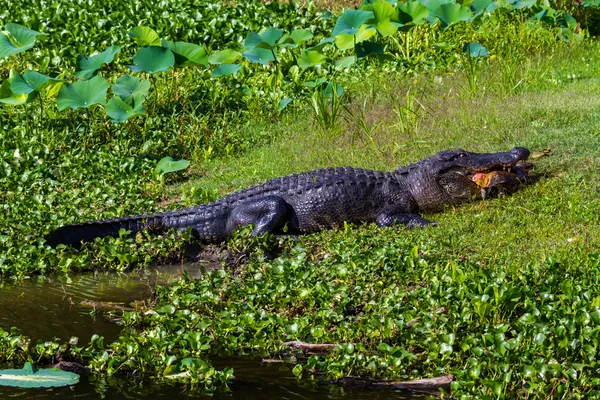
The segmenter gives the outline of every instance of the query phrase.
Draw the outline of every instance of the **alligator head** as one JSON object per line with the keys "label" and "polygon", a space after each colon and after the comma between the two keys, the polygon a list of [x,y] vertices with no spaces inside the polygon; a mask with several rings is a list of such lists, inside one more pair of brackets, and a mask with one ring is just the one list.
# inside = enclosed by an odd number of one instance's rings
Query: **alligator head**
{"label": "alligator head", "polygon": [[517,147],[508,152],[490,153],[473,153],[460,149],[440,152],[411,165],[395,170],[396,176],[406,184],[421,211],[438,211],[446,205],[459,203],[479,198],[486,198],[491,192],[510,193],[515,191],[525,179],[532,165],[523,161],[529,157],[530,151],[522,147]]}

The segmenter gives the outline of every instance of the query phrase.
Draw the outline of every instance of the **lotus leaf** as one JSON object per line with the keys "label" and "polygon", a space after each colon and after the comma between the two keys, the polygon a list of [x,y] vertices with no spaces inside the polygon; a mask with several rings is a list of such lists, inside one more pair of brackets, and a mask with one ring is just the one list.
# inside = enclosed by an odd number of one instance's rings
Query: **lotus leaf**
{"label": "lotus leaf", "polygon": [[335,37],[335,43],[337,47],[341,50],[345,50],[353,48],[355,44],[362,42],[370,38],[376,34],[376,30],[363,25],[360,28],[356,35],[344,34],[339,35]]}
{"label": "lotus leaf", "polygon": [[288,105],[292,102],[292,99],[288,97],[281,100],[279,104],[279,112],[283,111],[287,106]]}
{"label": "lotus leaf", "polygon": [[9,78],[4,80],[0,86],[0,102],[3,103],[13,105],[19,105],[24,104],[32,100],[34,95],[36,92],[33,92],[34,94],[28,94],[22,93],[18,94],[13,92],[11,88],[12,84],[13,78]]}
{"label": "lotus leaf", "polygon": [[139,46],[161,46],[161,41],[157,33],[151,28],[143,26],[139,26],[128,32],[128,36],[132,37]]}
{"label": "lotus leaf", "polygon": [[256,47],[267,49],[271,49],[275,48],[278,40],[282,37],[283,31],[279,29],[271,27],[264,32],[260,34],[255,32],[250,32],[246,38],[244,42],[244,47],[249,51],[253,50]]}
{"label": "lotus leaf", "polygon": [[218,65],[223,64],[230,64],[234,62],[242,56],[242,54],[238,52],[233,50],[228,49],[220,51],[214,53],[209,56],[209,60],[210,64],[214,64]]}
{"label": "lotus leaf", "polygon": [[298,66],[303,69],[315,66],[323,63],[326,61],[326,57],[322,54],[316,51],[309,50],[302,53],[298,60]]}
{"label": "lotus leaf", "polygon": [[11,89],[16,94],[28,94],[36,91],[40,91],[58,82],[62,82],[62,80],[46,76],[36,71],[29,70],[21,74],[15,74],[11,83]]}
{"label": "lotus leaf", "polygon": [[155,168],[155,172],[159,174],[164,174],[179,171],[188,168],[190,162],[186,160],[175,160],[171,157],[163,157],[157,164]]}
{"label": "lotus leaf", "polygon": [[195,44],[184,42],[174,42],[163,40],[162,45],[174,53],[175,59],[175,65],[180,66],[189,66],[191,65],[209,67],[208,54],[204,48]]}
{"label": "lotus leaf", "polygon": [[397,29],[402,26],[398,19],[398,10],[388,2],[385,0],[377,0],[371,4],[362,6],[361,9],[368,11],[372,11],[374,15],[374,20],[373,25],[382,36],[390,36],[396,33]]}
{"label": "lotus leaf", "polygon": [[484,57],[488,55],[488,53],[487,49],[483,46],[475,42],[472,42],[465,44],[463,48],[463,52],[467,53],[470,57]]}
{"label": "lotus leaf", "polygon": [[288,47],[295,48],[304,42],[309,40],[313,38],[313,34],[310,30],[304,29],[296,29],[289,34],[282,37],[279,41],[279,46],[283,48]]}
{"label": "lotus leaf", "polygon": [[144,100],[144,96],[138,96],[133,99],[133,107],[122,99],[121,97],[115,97],[110,100],[106,105],[105,110],[107,115],[112,118],[113,122],[122,122],[128,119],[137,115],[144,115],[146,111],[142,104]]}
{"label": "lotus leaf", "polygon": [[401,23],[406,24],[411,23],[417,25],[422,25],[425,23],[426,19],[429,14],[429,9],[418,1],[409,1],[405,3],[402,2],[398,3],[398,18]]}
{"label": "lotus leaf", "polygon": [[469,8],[461,6],[458,4],[443,4],[433,12],[433,15],[439,18],[442,23],[442,28],[446,29],[453,24],[462,21],[468,21],[473,15]]}
{"label": "lotus leaf", "polygon": [[98,69],[100,69],[102,65],[113,61],[114,57],[120,50],[120,46],[112,46],[101,53],[89,56],[82,55],[78,55],[76,61],[76,67],[75,76],[79,78],[89,79],[95,75]]}
{"label": "lotus leaf", "polygon": [[334,66],[339,69],[341,69],[349,67],[356,63],[356,57],[354,56],[348,56],[336,61],[335,60]]}
{"label": "lotus leaf", "polygon": [[59,111],[70,108],[74,110],[80,108],[86,108],[95,104],[106,105],[106,99],[107,91],[110,85],[105,79],[100,76],[96,76],[89,80],[75,82],[71,84],[66,84],[62,86],[58,94],[57,105]]}
{"label": "lotus leaf", "polygon": [[331,36],[336,37],[343,34],[350,35],[354,35],[358,33],[360,28],[364,24],[368,21],[374,18],[374,14],[372,11],[358,10],[347,10],[341,14],[337,21]]}
{"label": "lotus leaf", "polygon": [[173,52],[166,48],[154,46],[144,47],[139,49],[133,58],[134,65],[129,68],[136,72],[146,72],[151,74],[166,71],[175,64],[175,58]]}
{"label": "lotus leaf", "polygon": [[53,368],[34,371],[32,364],[27,362],[22,369],[10,369],[0,370],[0,386],[8,386],[28,388],[59,387],[73,385],[79,383],[79,375],[75,373]]}
{"label": "lotus leaf", "polygon": [[145,97],[148,93],[151,85],[150,81],[129,75],[125,75],[118,78],[115,84],[112,85],[112,91],[119,96],[122,100],[131,105],[133,104],[133,99],[137,97]]}
{"label": "lotus leaf", "polygon": [[212,77],[215,78],[234,74],[238,72],[241,68],[242,66],[238,64],[222,64],[218,66],[212,71]]}
{"label": "lotus leaf", "polygon": [[15,23],[7,23],[4,31],[0,31],[0,59],[4,58],[10,55],[19,53],[28,50],[34,46],[37,36],[44,35],[43,33],[36,31]]}
{"label": "lotus leaf", "polygon": [[263,65],[267,65],[270,62],[275,60],[275,56],[273,53],[274,50],[271,50],[257,47],[247,52],[243,53],[243,56],[247,58],[250,62],[259,63]]}

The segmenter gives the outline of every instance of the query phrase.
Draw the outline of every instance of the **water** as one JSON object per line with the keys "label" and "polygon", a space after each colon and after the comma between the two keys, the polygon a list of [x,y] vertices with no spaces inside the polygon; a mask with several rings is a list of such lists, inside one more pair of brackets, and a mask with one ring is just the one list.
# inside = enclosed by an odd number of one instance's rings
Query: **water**
{"label": "water", "polygon": [[[88,273],[42,281],[27,281],[16,284],[4,284],[0,286],[0,327],[6,329],[15,326],[22,333],[35,341],[56,338],[66,342],[75,335],[81,344],[88,343],[93,334],[104,336],[106,344],[117,338],[122,329],[115,323],[92,311],[94,303],[100,309],[104,302],[118,303],[119,307],[131,307],[151,297],[153,287],[180,278],[184,271],[191,277],[199,277],[201,268],[197,265],[171,266],[127,274],[107,273]],[[328,399],[343,398],[377,400],[382,399],[414,399],[418,396],[405,391],[377,391],[362,389],[343,389],[334,385],[315,385],[299,383],[291,372],[292,365],[280,363],[274,364],[247,357],[231,357],[212,359],[215,368],[233,367],[236,380],[230,385],[231,393],[216,393],[213,399]],[[82,375],[80,383],[71,387],[44,389],[25,389],[0,387],[0,399],[11,398],[20,399],[105,399],[109,400],[142,399],[163,399],[175,400],[192,398],[183,384],[150,384],[146,382],[136,385],[129,379],[120,377],[112,378],[107,381],[98,381],[92,376]]]}

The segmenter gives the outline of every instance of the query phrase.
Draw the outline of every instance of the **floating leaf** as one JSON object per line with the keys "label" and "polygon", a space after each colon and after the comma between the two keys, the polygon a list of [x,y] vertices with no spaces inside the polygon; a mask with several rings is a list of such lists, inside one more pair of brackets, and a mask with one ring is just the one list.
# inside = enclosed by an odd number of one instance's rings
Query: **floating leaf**
{"label": "floating leaf", "polygon": [[151,84],[148,80],[128,75],[125,75],[118,78],[112,87],[112,91],[119,96],[122,100],[131,105],[134,97],[144,97],[148,94]]}
{"label": "floating leaf", "polygon": [[0,59],[4,58],[10,55],[19,53],[28,50],[34,46],[37,36],[44,35],[43,33],[33,30],[19,24],[13,23],[7,23],[4,31],[0,31]]}
{"label": "floating leaf", "polygon": [[316,51],[311,51],[309,50],[302,53],[298,60],[298,66],[303,69],[305,69],[317,65],[321,64],[326,61],[326,57],[322,54]]}
{"label": "floating leaf", "polygon": [[57,387],[73,385],[79,383],[79,375],[75,373],[53,368],[34,371],[32,364],[27,362],[22,369],[10,369],[0,370],[0,386],[10,386],[24,388],[34,388]]}
{"label": "floating leaf", "polygon": [[468,21],[473,15],[469,8],[460,6],[459,4],[443,4],[433,12],[433,15],[439,18],[442,23],[442,28],[446,29],[453,24],[462,21]]}
{"label": "floating leaf", "polygon": [[295,48],[300,45],[300,44],[313,38],[313,35],[311,31],[306,29],[296,29],[289,34],[284,36],[280,39],[279,43],[281,48],[288,47]]}
{"label": "floating leaf", "polygon": [[128,119],[137,115],[144,115],[146,112],[142,104],[145,99],[141,96],[134,98],[134,107],[124,101],[123,101],[121,97],[114,97],[106,104],[105,111],[108,116],[112,118],[113,122],[122,122]]}
{"label": "floating leaf", "polygon": [[466,43],[463,48],[463,52],[467,53],[470,57],[483,57],[488,55],[488,53],[487,49],[483,46],[475,42],[469,42],[471,43]]}
{"label": "floating leaf", "polygon": [[225,64],[230,64],[234,62],[242,56],[242,53],[232,50],[228,49],[226,50],[218,51],[209,56],[209,60],[210,64],[216,65]]}
{"label": "floating leaf", "polygon": [[164,174],[179,171],[188,168],[190,162],[186,160],[175,160],[171,157],[164,157],[156,164],[155,172],[159,174]]}
{"label": "floating leaf", "polygon": [[132,37],[139,46],[161,46],[161,41],[157,33],[152,29],[148,27],[143,26],[139,26],[128,32],[128,36]]}
{"label": "floating leaf", "polygon": [[149,47],[144,47],[139,49],[133,58],[134,65],[129,68],[136,72],[147,72],[152,74],[155,73],[167,71],[170,67],[174,66],[175,62],[174,54],[168,49],[161,47],[151,46]]}
{"label": "floating leaf", "polygon": [[238,64],[224,64],[217,66],[212,72],[212,77],[215,78],[234,74],[240,70],[242,66]]}
{"label": "floating leaf", "polygon": [[374,14],[370,11],[358,10],[347,10],[343,13],[342,13],[336,22],[336,24],[332,33],[332,37],[336,37],[342,34],[350,35],[354,35],[358,33],[360,28],[364,24],[369,20],[374,18]]}
{"label": "floating leaf", "polygon": [[32,71],[28,70],[22,74],[15,74],[11,83],[11,88],[14,93],[19,94],[28,94],[38,90],[38,92],[51,85],[58,82],[62,82],[62,80],[46,76],[36,71]]}
{"label": "floating leaf", "polygon": [[59,111],[69,108],[74,110],[80,108],[86,108],[96,104],[104,105],[106,102],[107,89],[111,86],[105,79],[100,76],[96,76],[89,80],[80,81],[70,84],[63,85],[58,94],[57,105]]}
{"label": "floating leaf", "polygon": [[120,50],[120,46],[112,46],[101,53],[89,56],[82,55],[78,55],[76,61],[76,69],[75,76],[79,78],[88,79],[94,76],[97,70],[101,68],[102,65],[113,61],[114,57]]}
{"label": "floating leaf", "polygon": [[204,48],[195,44],[184,42],[174,42],[163,40],[162,45],[174,53],[175,59],[175,64],[178,66],[191,66],[189,65],[209,67],[208,54]]}

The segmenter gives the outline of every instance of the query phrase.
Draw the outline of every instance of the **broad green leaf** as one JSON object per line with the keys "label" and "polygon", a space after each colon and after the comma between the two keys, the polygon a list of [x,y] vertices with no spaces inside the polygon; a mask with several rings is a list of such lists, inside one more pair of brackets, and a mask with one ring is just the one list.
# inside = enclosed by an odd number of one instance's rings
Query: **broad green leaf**
{"label": "broad green leaf", "polygon": [[113,122],[119,123],[137,115],[144,115],[146,112],[142,104],[144,100],[143,96],[139,96],[134,99],[133,107],[129,104],[123,101],[121,97],[114,97],[107,103],[105,107],[105,111],[108,116],[112,118]]}
{"label": "broad green leaf", "polygon": [[359,43],[363,41],[367,40],[371,37],[376,34],[376,30],[375,30],[365,25],[361,26],[356,35],[342,34],[335,37],[335,43],[337,47],[341,50],[345,50],[353,48],[355,43]]}
{"label": "broad green leaf", "polygon": [[160,174],[164,174],[179,171],[188,168],[190,162],[186,160],[175,160],[171,157],[163,157],[157,164],[155,169],[156,173]]}
{"label": "broad green leaf", "polygon": [[243,56],[247,58],[250,62],[259,63],[263,65],[267,65],[270,62],[275,60],[275,58],[272,51],[268,49],[256,47],[250,51],[243,53]]}
{"label": "broad green leaf", "polygon": [[469,6],[474,15],[477,16],[484,13],[487,10],[489,13],[488,7],[494,3],[494,0],[474,0]]}
{"label": "broad green leaf", "polygon": [[22,369],[10,369],[0,370],[0,386],[8,386],[24,388],[34,388],[57,387],[73,385],[79,383],[79,375],[75,373],[53,368],[34,371],[32,364],[27,362]]}
{"label": "broad green leaf", "polygon": [[275,48],[278,40],[282,37],[283,31],[279,29],[271,27],[262,33],[250,32],[246,38],[244,42],[244,47],[249,51],[253,50],[256,47],[260,47],[266,49],[271,49]]}
{"label": "broad green leaf", "polygon": [[292,102],[292,99],[290,98],[285,98],[281,100],[279,104],[279,112],[283,111],[287,106],[288,104]]}
{"label": "broad green leaf", "polygon": [[457,4],[452,0],[419,0],[420,3],[430,10],[430,13],[438,9],[441,5],[448,4]]}
{"label": "broad green leaf", "polygon": [[96,76],[89,80],[75,82],[71,84],[64,84],[58,93],[57,104],[59,111],[69,108],[74,110],[80,108],[86,108],[96,104],[104,105],[106,102],[107,89],[111,86],[105,79],[100,76]]}
{"label": "broad green leaf", "polygon": [[354,56],[348,56],[336,61],[335,60],[334,66],[339,69],[341,69],[349,67],[356,63],[356,57]]}
{"label": "broad green leaf", "polygon": [[139,46],[161,46],[161,41],[157,33],[151,28],[143,26],[139,26],[128,32],[128,36],[132,37]]}
{"label": "broad green leaf", "polygon": [[89,79],[95,75],[97,70],[101,68],[102,65],[113,61],[114,57],[120,50],[120,46],[112,46],[101,53],[89,56],[82,55],[78,55],[76,61],[76,69],[75,76],[79,78]]}
{"label": "broad green leaf", "polygon": [[446,29],[453,24],[462,21],[466,21],[470,19],[473,15],[469,8],[460,6],[459,4],[443,4],[433,12],[433,15],[439,18],[442,23],[442,28]]}
{"label": "broad green leaf", "polygon": [[12,84],[13,78],[6,78],[0,86],[0,102],[6,104],[15,105],[19,105],[27,103],[30,99],[31,94],[24,94],[26,93],[18,94],[14,93],[11,88]]}
{"label": "broad green leaf", "polygon": [[369,20],[374,18],[374,14],[370,11],[358,10],[347,10],[343,13],[342,13],[336,22],[336,24],[332,33],[332,37],[336,37],[343,34],[350,35],[354,35],[358,33],[360,28]]}
{"label": "broad green leaf", "polygon": [[398,17],[400,22],[404,24],[411,23],[417,25],[423,25],[430,11],[427,7],[417,1],[409,1],[405,3],[402,2],[398,3]]}
{"label": "broad green leaf", "polygon": [[174,54],[168,49],[161,47],[152,46],[148,47],[143,47],[138,50],[133,59],[135,65],[129,67],[130,69],[136,72],[147,72],[152,74],[169,70],[174,65],[175,61]]}
{"label": "broad green leaf", "polygon": [[0,59],[4,58],[10,55],[19,53],[28,50],[34,46],[37,36],[44,35],[43,33],[33,30],[19,24],[13,23],[7,23],[4,31],[0,31]]}
{"label": "broad green leaf", "polygon": [[397,32],[398,28],[402,26],[398,19],[398,13],[397,9],[385,0],[377,0],[369,5],[365,5],[363,9],[374,12],[374,21],[372,24],[383,37],[395,34]]}
{"label": "broad green leaf", "polygon": [[112,91],[124,101],[130,105],[133,105],[133,99],[137,97],[144,97],[148,94],[151,84],[148,80],[128,75],[125,75],[118,78],[115,84],[112,85]]}
{"label": "broad green leaf", "polygon": [[316,51],[311,51],[309,50],[302,53],[298,60],[298,66],[303,69],[305,69],[317,65],[324,63],[326,61],[326,57],[322,54]]}
{"label": "broad green leaf", "polygon": [[19,94],[28,94],[35,91],[40,91],[48,87],[57,82],[61,82],[62,80],[46,76],[36,71],[29,70],[21,74],[15,74],[11,83],[11,88],[14,93]]}
{"label": "broad green leaf", "polygon": [[307,50],[319,51],[319,52],[323,50],[323,48],[334,43],[335,42],[335,38],[331,37],[323,40],[316,45],[309,48]]}
{"label": "broad green leaf", "polygon": [[178,66],[189,66],[191,65],[209,67],[208,54],[204,48],[195,44],[184,42],[174,42],[163,40],[162,45],[174,53],[175,59],[175,64]]}
{"label": "broad green leaf", "polygon": [[240,58],[242,54],[238,52],[233,50],[228,49],[220,51],[214,53],[209,56],[209,60],[210,64],[216,65],[225,64],[230,64],[234,62]]}
{"label": "broad green leaf", "polygon": [[467,53],[470,57],[483,57],[488,55],[488,53],[487,49],[483,46],[475,42],[472,42],[465,44],[463,48],[463,52]]}
{"label": "broad green leaf", "polygon": [[512,0],[508,1],[510,7],[508,8],[513,9],[518,9],[529,8],[533,7],[536,3],[536,0]]}
{"label": "broad green leaf", "polygon": [[[317,79],[314,81],[308,81],[303,83],[303,86],[311,88],[315,88],[321,85],[326,82],[326,78],[324,77],[322,77]],[[354,56],[350,56],[353,58],[354,58]]]}
{"label": "broad green leaf", "polygon": [[215,78],[234,74],[240,70],[242,66],[238,64],[224,64],[217,66],[212,72],[212,77]]}
{"label": "broad green leaf", "polygon": [[279,40],[279,44],[282,48],[286,47],[290,47],[295,48],[304,42],[309,40],[313,38],[313,35],[311,31],[306,29],[296,29],[289,34],[284,36]]}

